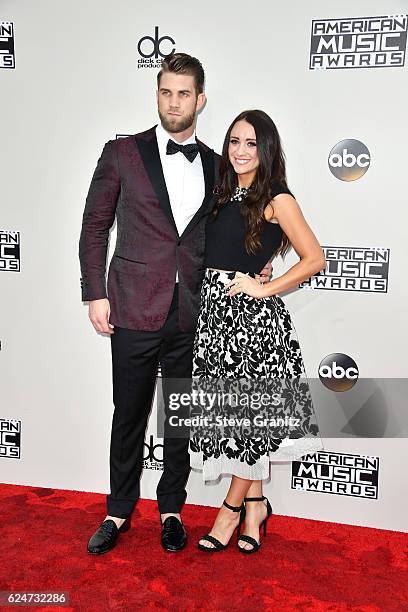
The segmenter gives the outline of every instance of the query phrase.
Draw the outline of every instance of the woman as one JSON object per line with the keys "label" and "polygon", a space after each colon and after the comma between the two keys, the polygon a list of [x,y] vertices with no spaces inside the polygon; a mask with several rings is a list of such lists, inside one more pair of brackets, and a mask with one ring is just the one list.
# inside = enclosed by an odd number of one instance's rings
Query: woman
{"label": "woman", "polygon": [[[246,520],[243,535],[238,540],[238,549],[246,554],[256,552],[260,548],[259,529],[262,524],[266,534],[266,520],[272,512],[269,502],[262,494],[262,480],[268,478],[270,460],[287,461],[322,448],[316,425],[307,383],[298,381],[306,378],[301,354],[294,327],[284,304],[277,294],[292,288],[322,269],[326,264],[323,252],[286,183],[285,160],[276,126],[267,114],[259,110],[242,112],[233,122],[226,135],[221,160],[219,194],[206,228],[205,276],[201,292],[200,312],[194,347],[193,380],[202,391],[214,390],[220,380],[224,389],[239,391],[234,400],[220,401],[220,396],[210,412],[202,403],[195,407],[194,415],[211,417],[193,433],[190,445],[191,467],[203,470],[204,480],[215,480],[222,474],[232,475],[230,488],[210,533],[203,537],[197,546],[207,552],[217,552],[224,549],[236,528]],[[243,390],[265,390],[282,390],[282,379],[292,381],[279,395],[278,409],[268,402],[261,415],[270,417],[272,411],[283,418],[279,424],[269,424],[275,419],[259,420],[259,407],[240,406]],[[254,277],[273,256],[284,255],[292,245],[301,259],[281,276],[263,284]],[[289,415],[298,417],[296,425],[283,419]],[[225,423],[222,418],[226,411],[235,418]],[[249,417],[244,427],[239,428],[240,416]]]}

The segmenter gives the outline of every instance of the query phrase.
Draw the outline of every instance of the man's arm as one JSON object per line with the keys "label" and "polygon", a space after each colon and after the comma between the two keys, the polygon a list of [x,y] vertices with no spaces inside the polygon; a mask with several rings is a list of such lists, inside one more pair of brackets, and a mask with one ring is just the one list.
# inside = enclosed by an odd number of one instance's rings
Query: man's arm
{"label": "man's arm", "polygon": [[[90,317],[96,330],[108,332],[109,304],[106,292],[106,262],[110,228],[114,222],[117,203],[120,190],[120,181],[117,156],[114,145],[116,141],[109,141],[105,146],[94,173],[86,200],[79,245],[79,254],[81,270],[82,301],[90,301]],[[98,324],[93,320],[92,311],[97,309]]]}

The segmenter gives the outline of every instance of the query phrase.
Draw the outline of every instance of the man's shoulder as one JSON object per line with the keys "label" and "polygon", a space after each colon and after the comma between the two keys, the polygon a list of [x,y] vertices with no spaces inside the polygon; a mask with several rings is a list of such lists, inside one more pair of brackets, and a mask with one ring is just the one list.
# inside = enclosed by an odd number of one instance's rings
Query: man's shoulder
{"label": "man's shoulder", "polygon": [[135,139],[147,140],[151,140],[155,136],[155,132],[156,126],[148,129],[144,131],[133,134],[126,135],[124,134],[120,134],[116,135],[116,139],[115,141],[119,147],[127,147],[130,143],[134,144]]}
{"label": "man's shoulder", "polygon": [[110,154],[131,155],[136,151],[136,145],[138,140],[150,141],[155,135],[155,127],[149,129],[139,133],[127,135],[128,134],[117,134],[115,138],[108,140],[105,144],[105,150],[107,154],[112,153]]}
{"label": "man's shoulder", "polygon": [[216,162],[219,162],[221,158],[221,156],[217,153],[209,146],[199,139],[197,137],[196,140],[198,144],[203,150],[206,153],[212,153]]}
{"label": "man's shoulder", "polygon": [[203,152],[213,152],[215,155],[215,153],[211,147],[196,137],[196,141],[199,146],[205,151]]}
{"label": "man's shoulder", "polygon": [[141,132],[133,134],[116,134],[116,137],[114,139],[110,139],[106,144],[117,147],[122,148],[122,147],[126,148],[130,144],[134,144],[135,139],[150,140],[155,136],[155,130],[156,126]]}

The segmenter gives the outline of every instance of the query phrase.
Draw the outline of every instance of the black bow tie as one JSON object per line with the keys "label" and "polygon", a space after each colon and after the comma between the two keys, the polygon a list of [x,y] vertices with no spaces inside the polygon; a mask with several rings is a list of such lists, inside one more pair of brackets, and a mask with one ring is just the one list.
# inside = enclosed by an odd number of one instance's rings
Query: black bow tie
{"label": "black bow tie", "polygon": [[192,143],[185,145],[179,144],[169,138],[167,145],[166,152],[167,155],[172,155],[181,151],[189,161],[193,162],[199,152],[198,144]]}

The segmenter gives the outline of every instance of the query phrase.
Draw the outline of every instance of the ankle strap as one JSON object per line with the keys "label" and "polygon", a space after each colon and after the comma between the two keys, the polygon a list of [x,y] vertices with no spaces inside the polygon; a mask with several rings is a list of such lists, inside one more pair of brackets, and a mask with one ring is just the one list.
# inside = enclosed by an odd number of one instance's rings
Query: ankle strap
{"label": "ankle strap", "polygon": [[263,501],[267,498],[264,496],[260,497],[256,497],[244,498],[244,501],[247,502]]}
{"label": "ankle strap", "polygon": [[233,506],[229,504],[224,500],[223,503],[224,506],[226,507],[230,510],[234,512],[240,512],[242,508],[242,503],[240,507]]}

